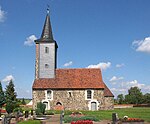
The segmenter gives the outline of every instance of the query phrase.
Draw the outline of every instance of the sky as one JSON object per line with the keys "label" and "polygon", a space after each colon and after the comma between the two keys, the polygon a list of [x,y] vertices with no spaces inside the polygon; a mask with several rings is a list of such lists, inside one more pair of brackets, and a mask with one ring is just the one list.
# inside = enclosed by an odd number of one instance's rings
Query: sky
{"label": "sky", "polygon": [[10,79],[13,80],[18,98],[32,98],[32,85],[34,80],[35,68],[35,48],[34,39],[40,38],[45,20],[47,5],[50,5],[50,14],[53,33],[54,38],[57,42],[58,46],[58,58],[57,68],[101,68],[102,72],[103,80],[117,98],[117,94],[127,94],[129,87],[138,86],[143,93],[150,93],[150,6],[150,0],[0,0],[0,78],[4,90]]}

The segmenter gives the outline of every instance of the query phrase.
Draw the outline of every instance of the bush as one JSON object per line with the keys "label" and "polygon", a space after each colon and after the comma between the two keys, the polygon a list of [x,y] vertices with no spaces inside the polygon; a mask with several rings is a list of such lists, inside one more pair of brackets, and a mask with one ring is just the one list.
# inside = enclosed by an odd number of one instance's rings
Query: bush
{"label": "bush", "polygon": [[41,111],[38,107],[35,111],[36,115],[42,115]]}
{"label": "bush", "polygon": [[40,102],[38,103],[37,104],[37,109],[36,110],[38,114],[42,113],[43,115],[45,113],[46,105],[44,103]]}
{"label": "bush", "polygon": [[47,110],[45,113],[47,115],[54,115],[55,114],[54,111]]}
{"label": "bush", "polygon": [[27,120],[29,121],[24,121],[17,123],[20,124],[40,124],[42,123],[38,120]]}
{"label": "bush", "polygon": [[75,122],[73,121],[72,120],[71,124],[93,124],[93,121],[89,120],[79,120]]}
{"label": "bush", "polygon": [[98,121],[99,121],[99,119],[93,116],[85,116],[77,117],[65,116],[64,118],[64,122],[67,123],[69,123],[73,121],[84,120]]}

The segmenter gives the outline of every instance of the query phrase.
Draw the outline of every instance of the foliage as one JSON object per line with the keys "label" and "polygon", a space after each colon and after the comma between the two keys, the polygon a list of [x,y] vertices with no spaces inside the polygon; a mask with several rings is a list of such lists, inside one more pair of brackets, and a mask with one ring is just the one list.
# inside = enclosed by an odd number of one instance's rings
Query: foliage
{"label": "foliage", "polygon": [[39,102],[37,104],[36,114],[38,115],[39,114],[44,114],[45,113],[46,105],[44,103],[40,102]]}
{"label": "foliage", "polygon": [[143,102],[147,104],[150,104],[150,93],[147,93],[143,96],[144,98],[143,97],[144,101]]}
{"label": "foliage", "polygon": [[93,121],[89,120],[79,120],[74,122],[73,120],[71,123],[72,124],[93,124]]}
{"label": "foliage", "polygon": [[137,87],[132,87],[128,90],[128,94],[124,96],[123,94],[119,94],[117,97],[116,103],[121,104],[125,104],[123,103],[128,104],[150,104],[150,93],[146,93],[144,96],[143,93],[140,91],[142,90]]}
{"label": "foliage", "polygon": [[2,107],[5,103],[5,99],[4,92],[3,91],[1,81],[0,84],[0,108],[2,108]]}
{"label": "foliage", "polygon": [[5,103],[5,99],[4,92],[3,91],[1,81],[0,83],[0,117],[1,115],[1,109],[2,107]]}
{"label": "foliage", "polygon": [[134,104],[141,104],[142,102],[143,95],[141,91],[142,90],[137,87],[131,87],[128,91],[128,95],[125,96],[125,100],[129,102],[127,103]]}
{"label": "foliage", "polygon": [[55,113],[54,112],[50,110],[46,110],[45,114],[48,115],[54,115]]}
{"label": "foliage", "polygon": [[40,124],[42,123],[38,120],[27,120],[29,121],[24,121],[17,123],[20,124]]}
{"label": "foliage", "polygon": [[37,108],[35,111],[36,115],[42,115],[42,113],[40,109],[41,108]]}
{"label": "foliage", "polygon": [[25,99],[23,97],[21,104],[22,102],[22,105],[26,105]]}
{"label": "foliage", "polygon": [[17,105],[17,101],[16,97],[17,95],[15,91],[13,82],[11,79],[9,83],[6,87],[5,97],[6,99],[6,110],[8,113],[12,113],[15,107],[17,107],[18,103]]}
{"label": "foliage", "polygon": [[17,111],[23,112],[22,108],[21,107],[17,107],[12,111],[15,112],[19,112]]}
{"label": "foliage", "polygon": [[124,98],[123,94],[119,94],[117,97],[118,104],[123,104],[124,102]]}
{"label": "foliage", "polygon": [[65,116],[64,118],[64,122],[67,123],[69,123],[73,121],[84,120],[90,120],[95,121],[99,121],[99,119],[97,117],[93,116],[87,116],[75,117],[69,116]]}

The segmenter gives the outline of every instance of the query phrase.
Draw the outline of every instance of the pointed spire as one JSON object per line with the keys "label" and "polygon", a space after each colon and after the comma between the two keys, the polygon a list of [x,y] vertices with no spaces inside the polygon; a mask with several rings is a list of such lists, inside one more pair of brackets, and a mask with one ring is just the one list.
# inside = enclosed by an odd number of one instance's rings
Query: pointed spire
{"label": "pointed spire", "polygon": [[44,25],[41,37],[41,39],[52,40],[53,42],[52,28],[51,27],[50,18],[50,14],[49,7],[48,5],[47,12],[47,13]]}

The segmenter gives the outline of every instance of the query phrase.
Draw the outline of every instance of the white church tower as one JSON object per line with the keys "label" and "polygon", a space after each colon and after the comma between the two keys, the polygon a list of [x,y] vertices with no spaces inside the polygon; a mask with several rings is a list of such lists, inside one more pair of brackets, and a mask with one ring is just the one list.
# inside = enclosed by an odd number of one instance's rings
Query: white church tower
{"label": "white church tower", "polygon": [[48,9],[42,33],[41,38],[37,40],[35,40],[36,48],[36,55],[35,72],[35,79],[44,78],[55,78],[55,71],[57,64],[57,49],[58,47],[56,42],[53,38],[52,30],[51,26],[50,19],[49,9]]}

